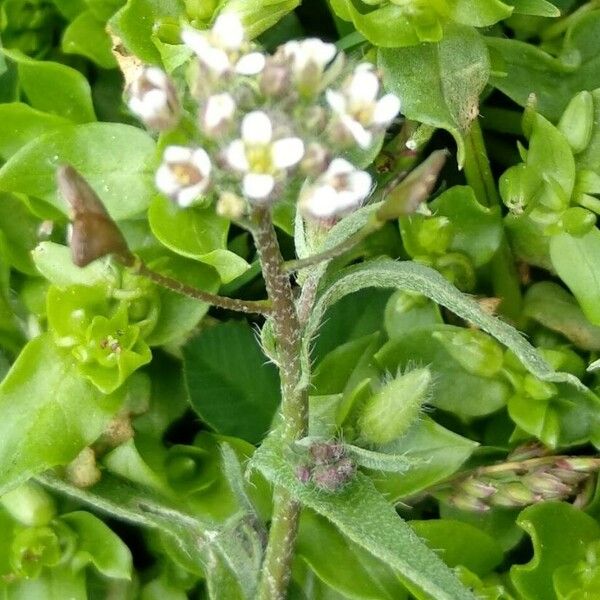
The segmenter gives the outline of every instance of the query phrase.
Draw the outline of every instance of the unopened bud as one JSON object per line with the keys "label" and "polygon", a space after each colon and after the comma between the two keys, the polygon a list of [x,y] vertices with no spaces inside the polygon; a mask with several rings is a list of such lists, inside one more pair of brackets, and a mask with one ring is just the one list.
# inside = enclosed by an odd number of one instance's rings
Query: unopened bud
{"label": "unopened bud", "polygon": [[460,489],[468,495],[480,499],[484,499],[489,497],[497,491],[497,487],[488,482],[487,482],[470,477],[460,483]]}
{"label": "unopened bud", "polygon": [[516,215],[521,215],[534,197],[538,186],[540,182],[537,174],[523,163],[511,167],[502,174],[499,180],[499,188],[500,194],[504,203],[509,210]]}
{"label": "unopened bud", "polygon": [[280,56],[274,56],[267,59],[265,66],[261,74],[259,83],[261,91],[265,96],[272,97],[278,97],[289,91],[290,87],[291,75],[290,68],[286,60],[282,60]]}
{"label": "unopened bud", "polygon": [[94,452],[91,448],[87,447],[82,450],[72,462],[67,465],[65,474],[68,481],[73,485],[80,488],[87,488],[96,484],[101,479],[101,473],[96,464],[96,457]]}
{"label": "unopened bud", "polygon": [[367,401],[359,418],[358,424],[360,435],[368,444],[385,444],[403,435],[418,417],[422,406],[427,400],[432,377],[428,368],[418,368],[401,375],[386,383]]}
{"label": "unopened bud", "polygon": [[312,143],[307,146],[303,159],[300,164],[300,168],[305,175],[312,177],[317,177],[323,173],[327,168],[330,162],[330,155],[325,147],[318,143]]}
{"label": "unopened bud", "polygon": [[595,458],[575,457],[565,457],[558,459],[555,463],[557,467],[578,472],[591,473],[600,470],[600,460]]}
{"label": "unopened bud", "polygon": [[5,510],[16,520],[29,527],[42,526],[50,522],[54,517],[56,513],[55,505],[53,500],[45,490],[33,482],[22,485],[4,494],[0,499],[0,503]]}
{"label": "unopened bud", "polygon": [[524,476],[522,479],[523,484],[533,492],[542,495],[545,499],[562,498],[570,495],[573,491],[571,487],[563,482],[554,475],[548,472],[540,471],[542,472],[534,472]]}
{"label": "unopened bud", "polygon": [[154,129],[161,131],[170,129],[176,125],[179,118],[180,110],[175,89],[167,74],[157,67],[144,67],[133,80],[127,90],[129,98],[128,103],[130,110],[148,126]]}
{"label": "unopened bud", "polygon": [[463,492],[449,496],[447,500],[448,504],[457,508],[460,510],[472,512],[486,512],[490,510],[490,507],[479,499]]}
{"label": "unopened bud", "polygon": [[541,495],[535,493],[519,482],[510,482],[502,485],[494,495],[489,498],[489,502],[496,506],[500,506],[509,508],[514,507],[519,507],[538,502],[542,499]]}
{"label": "unopened bud", "polygon": [[588,477],[588,473],[575,471],[561,468],[551,468],[548,472],[553,475],[561,481],[568,485],[577,485],[583,481]]}
{"label": "unopened bud", "polygon": [[338,491],[346,485],[351,480],[355,473],[356,467],[350,458],[344,458],[334,464],[324,465],[319,465],[314,468],[312,474],[312,481],[316,487],[325,491],[332,492]]}
{"label": "unopened bud", "polygon": [[227,93],[223,93],[210,96],[207,101],[203,110],[201,120],[201,125],[205,134],[213,138],[221,136],[227,133],[231,126],[236,109],[236,104],[232,96]]}
{"label": "unopened bud", "polygon": [[343,444],[335,442],[331,443],[325,442],[320,442],[310,445],[309,452],[311,457],[316,465],[328,464],[336,462],[345,457],[345,449]]}
{"label": "unopened bud", "polygon": [[216,205],[216,211],[218,215],[231,220],[236,220],[242,217],[245,211],[246,207],[244,200],[235,194],[230,192],[224,192],[220,195]]}
{"label": "unopened bud", "polygon": [[574,153],[578,153],[584,150],[589,144],[594,126],[594,106],[592,94],[588,91],[581,91],[571,99],[559,121],[558,128],[567,139]]}

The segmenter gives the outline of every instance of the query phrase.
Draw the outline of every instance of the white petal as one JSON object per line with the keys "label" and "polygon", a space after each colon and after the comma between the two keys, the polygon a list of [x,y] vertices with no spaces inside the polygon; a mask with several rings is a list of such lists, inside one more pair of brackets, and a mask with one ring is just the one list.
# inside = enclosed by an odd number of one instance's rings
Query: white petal
{"label": "white petal", "polygon": [[364,200],[369,194],[371,190],[372,182],[371,176],[366,171],[356,171],[349,175],[349,188],[356,196],[359,201]]}
{"label": "white petal", "polygon": [[244,143],[240,138],[230,143],[226,150],[225,156],[228,163],[232,168],[242,172],[248,171],[249,165],[246,155]]}
{"label": "white petal", "polygon": [[304,212],[315,218],[326,219],[335,215],[337,208],[337,193],[335,189],[328,185],[320,185],[312,188],[301,198],[301,206]]}
{"label": "white petal", "polygon": [[348,90],[348,95],[352,102],[363,104],[369,104],[375,101],[379,90],[379,80],[376,74],[371,70],[364,69],[360,70],[356,69],[353,75]]}
{"label": "white petal", "polygon": [[347,115],[341,115],[341,121],[343,125],[349,132],[362,149],[366,149],[371,145],[373,136],[368,130],[364,128],[362,124]]}
{"label": "white petal", "polygon": [[[204,177],[207,181],[211,170],[211,162],[209,156],[205,150],[201,148],[197,148],[199,149],[194,150],[191,160],[192,163],[199,171]],[[208,180],[206,184],[208,184]]]}
{"label": "white petal", "polygon": [[168,108],[168,99],[166,93],[163,91],[156,88],[145,93],[143,98],[132,98],[129,103],[129,106],[134,113],[145,119],[150,119],[156,116],[163,111]]}
{"label": "white petal", "polygon": [[244,40],[244,30],[239,16],[236,13],[230,12],[219,15],[214,24],[211,32],[214,42],[224,49],[235,50],[239,49]]}
{"label": "white petal", "polygon": [[249,173],[244,176],[242,185],[244,194],[250,199],[259,200],[264,200],[273,190],[275,183],[273,176],[267,174]]}
{"label": "white petal", "polygon": [[352,210],[358,208],[361,204],[364,197],[361,197],[352,191],[348,190],[345,190],[338,193],[338,200],[337,207],[338,215]]}
{"label": "white petal", "polygon": [[387,126],[396,117],[400,110],[401,106],[400,99],[394,94],[390,93],[385,95],[377,101],[372,119],[374,124],[378,125]]}
{"label": "white petal", "polygon": [[300,43],[295,40],[290,41],[282,45],[283,52],[285,57],[291,58],[295,57],[299,51],[300,47]]}
{"label": "white petal", "polygon": [[157,87],[164,88],[168,85],[169,81],[167,74],[161,69],[157,67],[151,66],[143,69],[141,76],[151,83]]}
{"label": "white petal", "polygon": [[317,62],[322,67],[328,64],[334,57],[337,51],[336,46],[331,43],[326,43],[317,38],[312,38],[304,41],[305,47],[315,62]]}
{"label": "white petal", "polygon": [[347,105],[344,96],[340,93],[330,89],[326,89],[326,100],[329,105],[335,112],[340,114],[345,113]]}
{"label": "white petal", "polygon": [[189,147],[173,145],[166,148],[163,155],[164,161],[171,163],[174,162],[186,162],[191,160],[193,153],[193,149]]}
{"label": "white petal", "polygon": [[174,176],[168,165],[162,164],[157,170],[155,177],[155,185],[160,191],[169,196],[177,192],[180,188],[180,184]]}
{"label": "white petal", "polygon": [[297,164],[302,158],[304,154],[304,142],[299,138],[284,138],[274,142],[271,147],[272,160],[275,166],[280,169],[283,169],[291,167]]}
{"label": "white petal", "polygon": [[254,75],[259,73],[264,69],[265,63],[265,56],[259,52],[255,52],[242,56],[235,65],[235,70],[238,74],[245,75]]}
{"label": "white petal", "polygon": [[247,114],[242,121],[242,138],[247,144],[254,145],[261,145],[268,144],[272,138],[272,124],[267,114],[261,111],[254,111]]}
{"label": "white petal", "polygon": [[229,121],[233,116],[236,109],[235,101],[229,93],[224,93],[211,96],[208,100],[206,106],[203,119],[205,127],[209,130],[219,126],[224,121]]}
{"label": "white petal", "polygon": [[352,173],[355,169],[353,165],[348,161],[342,158],[334,158],[331,162],[325,174],[326,178],[334,177],[340,175]]}
{"label": "white petal", "polygon": [[182,31],[181,38],[185,45],[196,54],[199,55],[203,53],[206,48],[210,46],[206,33],[201,32],[190,27],[185,27]]}
{"label": "white petal", "polygon": [[220,75],[228,71],[231,67],[231,63],[229,57],[225,51],[214,47],[209,46],[201,53],[197,55],[203,64],[216,74]]}
{"label": "white petal", "polygon": [[182,207],[187,207],[191,205],[206,189],[208,184],[208,180],[203,180],[197,184],[183,188],[175,195],[175,200],[178,205]]}

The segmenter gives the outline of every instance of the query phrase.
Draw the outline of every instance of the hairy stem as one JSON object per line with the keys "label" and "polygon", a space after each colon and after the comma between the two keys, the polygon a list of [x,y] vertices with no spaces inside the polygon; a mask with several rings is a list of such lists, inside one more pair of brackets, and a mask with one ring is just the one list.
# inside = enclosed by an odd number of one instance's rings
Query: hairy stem
{"label": "hairy stem", "polygon": [[269,301],[249,301],[226,297],[213,294],[188,285],[176,279],[161,274],[151,269],[138,259],[131,267],[135,273],[145,277],[157,284],[172,291],[218,307],[239,312],[263,314],[267,315],[271,314],[272,309]]}
{"label": "hairy stem", "polygon": [[[300,353],[301,349],[301,330],[294,302],[290,280],[285,268],[269,210],[265,208],[255,208],[251,216],[253,226],[252,231],[259,256],[266,287],[272,306],[271,316],[273,323],[282,394],[281,415],[284,442],[290,443],[306,435],[308,402],[307,390],[300,387],[301,373]],[[300,511],[300,506],[284,488],[275,487],[273,513],[258,594],[259,600],[279,600],[285,598],[289,580]]]}

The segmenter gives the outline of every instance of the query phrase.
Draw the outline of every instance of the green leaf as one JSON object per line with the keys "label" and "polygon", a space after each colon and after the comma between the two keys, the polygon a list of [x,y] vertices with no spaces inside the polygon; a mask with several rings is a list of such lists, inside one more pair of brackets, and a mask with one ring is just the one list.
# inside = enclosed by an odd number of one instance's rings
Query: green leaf
{"label": "green leaf", "polygon": [[158,196],[153,199],[148,213],[148,217],[151,229],[160,242],[175,253],[200,261],[212,266],[218,271],[223,283],[228,283],[246,271],[250,267],[246,261],[234,253],[226,249],[229,226],[229,222],[216,214],[212,208],[193,208],[182,210],[164,197]]}
{"label": "green leaf", "polygon": [[[145,341],[150,345],[162,345],[182,339],[185,335],[189,334],[207,312],[210,305],[159,287],[158,292],[160,299],[160,311],[157,323]],[[156,265],[152,264],[152,268],[161,273],[208,292],[216,293],[220,284],[219,276],[213,268],[201,263],[197,263],[175,256],[170,256]]]}
{"label": "green leaf", "polygon": [[479,110],[479,96],[487,82],[490,74],[490,62],[484,40],[474,29],[457,25],[447,26],[444,38],[436,44],[423,44],[414,47],[389,49],[381,48],[378,52],[378,65],[383,71],[386,88],[398,95],[402,101],[402,112],[408,118],[437,127],[444,128],[454,136],[458,147],[458,161],[461,166],[464,161],[465,144],[464,139],[472,120],[477,117]]}
{"label": "green leaf", "polygon": [[79,374],[75,361],[55,346],[49,335],[45,334],[29,342],[0,386],[0,411],[2,415],[0,422],[0,495],[32,476],[54,466],[68,463],[87,445],[92,442],[101,434],[116,408]]}
{"label": "green leaf", "polygon": [[29,142],[48,132],[60,129],[71,124],[69,120],[63,117],[37,110],[26,104],[19,102],[0,104],[0,122],[4,123],[0,131],[0,158],[7,160],[21,148]]}
{"label": "green leaf", "polygon": [[62,50],[67,54],[76,54],[84,56],[103,68],[108,69],[116,67],[117,63],[111,51],[111,41],[105,29],[105,23],[95,17],[92,11],[88,10],[81,13],[70,23],[63,33],[62,42]]}
{"label": "green leaf", "polygon": [[531,286],[527,292],[524,303],[523,314],[528,317],[533,319],[551,330],[559,332],[579,348],[586,350],[600,351],[600,327],[592,325],[586,318],[576,301],[570,294],[559,285],[550,281],[542,281]]}
{"label": "green leaf", "polygon": [[239,14],[244,26],[249,39],[253,39],[273,26],[286,15],[291,12],[300,4],[300,0],[226,0],[219,5],[219,11],[231,11]]}
{"label": "green leaf", "polygon": [[161,64],[161,55],[152,41],[152,35],[159,20],[170,17],[175,23],[185,14],[183,0],[128,0],[127,4],[117,12],[109,22],[109,26],[121,39],[127,49],[144,62],[151,64]]}
{"label": "green leaf", "polygon": [[35,109],[60,116],[77,123],[95,122],[96,118],[92,102],[90,85],[85,77],[81,73],[70,67],[59,63],[48,61],[39,61],[29,58],[17,50],[2,50],[6,56],[17,63],[18,67],[20,85],[28,100],[30,105]]}
{"label": "green leaf", "polygon": [[586,545],[600,538],[600,527],[594,519],[576,508],[566,503],[544,502],[527,508],[520,513],[517,522],[532,538],[534,550],[534,558],[525,565],[514,565],[510,571],[511,581],[524,600],[557,600],[552,579],[553,575],[558,568],[585,558]]}
{"label": "green leaf", "polygon": [[552,263],[558,275],[565,283],[577,299],[587,319],[595,325],[600,325],[600,231],[595,228],[582,237],[575,237],[567,233],[563,233],[552,237],[550,243],[550,252]]}
{"label": "green leaf", "polygon": [[513,327],[486,313],[474,300],[460,292],[434,270],[414,262],[398,262],[385,259],[343,269],[321,294],[314,306],[306,327],[304,338],[302,359],[305,378],[308,371],[310,341],[316,332],[326,310],[342,298],[356,291],[367,287],[398,288],[423,294],[485,331],[512,350],[531,373],[544,381],[567,382],[584,391],[588,390],[577,378],[567,373],[555,372],[532,346]]}
{"label": "green leaf", "polygon": [[517,40],[498,37],[487,37],[486,41],[491,50],[501,58],[503,74],[492,77],[491,81],[493,85],[520,105],[526,106],[529,95],[534,92],[538,101],[537,109],[550,120],[556,122],[573,96],[581,90],[591,90],[600,87],[600,55],[597,51],[597,41],[600,35],[600,11],[596,10],[583,15],[574,21],[567,34],[557,59],[533,45]]}
{"label": "green leaf", "polygon": [[114,123],[92,123],[72,127],[40,136],[19,150],[0,170],[0,189],[26,194],[46,201],[66,213],[67,209],[65,202],[59,198],[56,182],[56,170],[61,164],[68,163],[74,166],[98,193],[112,217],[118,220],[138,215],[147,208],[155,192],[152,171],[155,145],[153,139],[145,132],[135,127]]}
{"label": "green leaf", "polygon": [[70,566],[76,571],[91,563],[99,572],[107,577],[119,579],[130,579],[133,566],[131,553],[123,541],[101,520],[90,513],[82,511],[76,511],[61,516],[60,520],[66,523],[77,534],[77,546]]}
{"label": "green leaf", "polygon": [[473,190],[470,186],[454,186],[441,194],[431,205],[435,215],[448,217],[453,226],[453,234],[449,249],[453,251],[462,252],[471,258],[475,266],[479,267],[490,261],[500,246],[503,233],[499,208],[487,208],[481,205],[477,200]]}
{"label": "green leaf", "polygon": [[486,575],[501,563],[503,559],[503,553],[501,547],[492,537],[473,526],[463,522],[447,519],[436,519],[424,521],[415,520],[408,522],[418,536],[427,541],[430,547],[440,552],[443,559],[449,566],[454,567],[461,565],[480,576]]}
{"label": "green leaf", "polygon": [[346,597],[364,600],[403,600],[408,594],[391,568],[380,561],[361,547],[345,538],[328,520],[306,508],[302,513],[296,547],[297,557],[306,562],[322,581]]}
{"label": "green leaf", "polygon": [[393,507],[374,488],[369,478],[359,473],[346,486],[336,493],[324,493],[312,486],[301,483],[296,476],[294,468],[286,458],[286,452],[279,442],[279,433],[277,429],[261,446],[254,456],[251,465],[261,471],[270,481],[286,489],[304,505],[326,518],[353,542],[395,570],[410,590],[418,590],[418,596],[432,597],[438,600],[473,600],[473,595],[461,585],[453,573],[434,553],[426,547],[398,515]]}
{"label": "green leaf", "polygon": [[416,493],[431,486],[456,472],[471,455],[477,446],[477,443],[446,429],[429,418],[423,417],[412,426],[405,436],[381,448],[381,452],[394,455],[403,455],[413,466],[404,473],[398,474],[372,472],[371,476],[377,488],[392,502]]}
{"label": "green leaf", "polygon": [[207,329],[189,342],[183,349],[185,372],[192,406],[201,417],[218,432],[242,438],[254,443],[260,441],[268,429],[280,399],[278,376],[274,366],[265,363],[265,357],[262,353],[251,328],[243,323],[229,322]]}
{"label": "green leaf", "polygon": [[14,195],[0,193],[0,230],[4,234],[6,242],[6,259],[16,269],[29,275],[35,275],[36,271],[32,264],[31,253],[37,242],[38,236],[38,229],[40,222],[28,209],[21,199]]}
{"label": "green leaf", "polygon": [[514,6],[513,14],[520,14],[544,17],[557,17],[561,16],[561,12],[557,6],[546,0],[508,0],[508,3]]}

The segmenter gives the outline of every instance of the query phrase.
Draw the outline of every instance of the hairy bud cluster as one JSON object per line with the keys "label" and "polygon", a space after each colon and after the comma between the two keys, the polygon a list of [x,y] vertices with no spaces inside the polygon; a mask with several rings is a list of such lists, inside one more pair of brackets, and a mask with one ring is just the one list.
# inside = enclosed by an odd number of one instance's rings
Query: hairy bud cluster
{"label": "hairy bud cluster", "polygon": [[381,94],[380,77],[373,65],[365,63],[352,67],[334,45],[317,39],[286,42],[270,56],[247,40],[239,18],[233,12],[219,15],[211,30],[200,31],[188,27],[183,30],[182,41],[194,53],[185,86],[189,97],[176,98],[174,83],[157,67],[140,69],[138,77],[128,86],[129,108],[149,127],[163,131],[187,120],[182,107],[191,107],[197,130],[190,145],[166,146],[156,177],[156,187],[182,208],[216,199],[218,213],[235,218],[240,217],[253,205],[268,206],[276,202],[291,182],[303,183],[299,203],[305,217],[326,221],[343,216],[359,207],[371,193],[372,177],[339,155],[352,147],[365,151],[375,144],[400,111],[400,101],[394,94]]}
{"label": "hairy bud cluster", "polygon": [[356,466],[353,461],[348,455],[343,444],[336,442],[315,442],[308,449],[309,459],[297,468],[296,475],[300,482],[306,484],[311,483],[317,488],[329,492],[336,492],[345,486],[352,478],[356,471]]}

